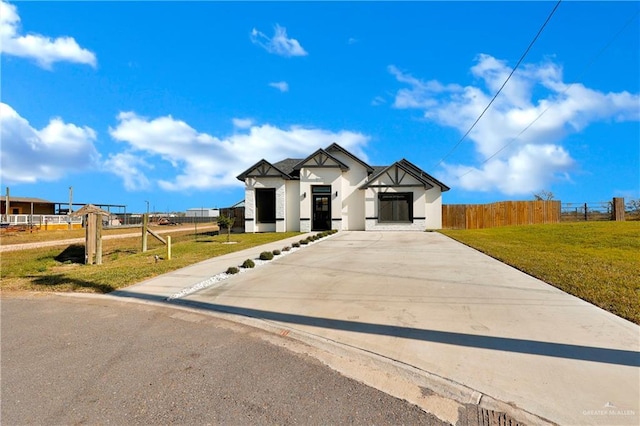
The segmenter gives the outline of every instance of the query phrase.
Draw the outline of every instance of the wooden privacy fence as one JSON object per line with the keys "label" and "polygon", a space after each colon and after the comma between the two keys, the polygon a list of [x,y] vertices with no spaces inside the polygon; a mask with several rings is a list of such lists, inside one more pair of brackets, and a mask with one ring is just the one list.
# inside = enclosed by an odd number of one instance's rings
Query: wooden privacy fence
{"label": "wooden privacy fence", "polygon": [[245,226],[245,207],[233,207],[229,208],[220,208],[220,214],[234,219],[234,223],[232,228],[236,232],[244,232]]}
{"label": "wooden privacy fence", "polygon": [[505,201],[488,204],[455,204],[442,206],[442,228],[447,229],[477,229],[503,226],[551,223],[559,223],[561,215],[561,201]]}

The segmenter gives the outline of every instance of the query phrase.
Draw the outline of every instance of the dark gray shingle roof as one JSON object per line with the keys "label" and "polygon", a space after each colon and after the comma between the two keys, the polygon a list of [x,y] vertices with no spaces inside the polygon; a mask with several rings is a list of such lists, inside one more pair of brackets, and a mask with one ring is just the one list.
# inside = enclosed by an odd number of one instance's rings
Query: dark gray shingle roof
{"label": "dark gray shingle roof", "polygon": [[274,165],[274,166],[283,172],[289,175],[291,175],[294,170],[294,166],[296,165],[304,159],[302,159],[288,158],[272,164]]}
{"label": "dark gray shingle roof", "polygon": [[370,177],[374,177],[376,176],[388,167],[389,166],[371,166],[373,169],[373,171]]}

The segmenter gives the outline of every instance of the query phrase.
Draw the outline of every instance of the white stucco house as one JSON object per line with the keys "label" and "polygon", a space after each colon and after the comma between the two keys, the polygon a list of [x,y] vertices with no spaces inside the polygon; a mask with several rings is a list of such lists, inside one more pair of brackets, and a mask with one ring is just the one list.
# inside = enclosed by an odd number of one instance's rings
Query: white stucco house
{"label": "white stucco house", "polygon": [[304,159],[287,159],[274,163],[261,160],[236,177],[245,183],[245,232],[272,232],[326,230],[411,230],[440,229],[442,225],[442,193],[451,189],[404,158],[388,166],[372,167],[335,143],[324,149],[319,149]]}

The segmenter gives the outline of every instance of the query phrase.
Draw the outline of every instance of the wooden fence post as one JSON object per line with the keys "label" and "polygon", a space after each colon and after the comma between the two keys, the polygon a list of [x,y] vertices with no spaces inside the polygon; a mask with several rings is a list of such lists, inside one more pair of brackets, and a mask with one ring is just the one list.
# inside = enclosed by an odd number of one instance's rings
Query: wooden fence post
{"label": "wooden fence post", "polygon": [[587,221],[588,221],[588,208],[587,203],[584,203],[584,220]]}
{"label": "wooden fence post", "polygon": [[95,214],[90,213],[85,216],[86,218],[86,227],[85,250],[85,263],[90,265],[94,263],[95,252],[96,244],[96,225]]}
{"label": "wooden fence post", "polygon": [[102,264],[102,227],[103,229],[102,222],[102,215],[96,213],[96,239],[95,264],[100,265]]}
{"label": "wooden fence post", "polygon": [[619,197],[615,197],[614,196],[612,206],[613,204],[613,220],[616,221],[625,221],[625,209],[624,198]]}
{"label": "wooden fence post", "polygon": [[142,233],[142,252],[146,252],[147,250],[147,234],[149,217],[147,213],[143,214]]}

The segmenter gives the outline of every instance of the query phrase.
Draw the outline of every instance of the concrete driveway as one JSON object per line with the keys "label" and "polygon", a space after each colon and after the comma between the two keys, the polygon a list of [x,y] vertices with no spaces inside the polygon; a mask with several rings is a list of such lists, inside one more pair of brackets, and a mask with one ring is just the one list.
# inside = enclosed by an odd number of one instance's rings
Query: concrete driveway
{"label": "concrete driveway", "polygon": [[[559,290],[437,233],[391,232],[341,232],[321,242],[183,298],[182,302],[206,309],[238,314],[281,327],[283,331],[353,349],[407,368],[428,384],[422,386],[463,402],[478,403],[504,411],[511,407],[515,417],[529,423],[551,422],[570,425],[605,424],[640,424],[640,327]],[[455,424],[455,414],[445,419]],[[422,406],[419,394],[413,402]]]}

